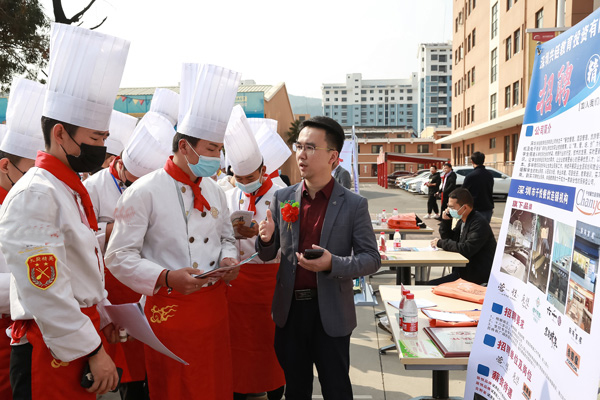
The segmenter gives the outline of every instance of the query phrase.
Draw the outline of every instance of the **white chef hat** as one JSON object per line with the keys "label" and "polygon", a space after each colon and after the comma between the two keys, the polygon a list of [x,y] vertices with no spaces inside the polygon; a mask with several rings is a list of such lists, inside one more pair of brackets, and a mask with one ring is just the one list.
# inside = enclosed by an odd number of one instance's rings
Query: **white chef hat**
{"label": "white chef hat", "polygon": [[179,101],[184,105],[183,118],[179,120],[178,131],[183,134],[197,138],[219,143],[223,143],[226,128],[234,103],[241,77],[240,73],[218,66],[207,64],[203,64],[199,71],[188,106],[187,94],[191,88],[183,86],[190,84],[190,80],[182,78],[181,87],[187,98]]}
{"label": "white chef hat", "polygon": [[269,175],[280,168],[283,164],[291,155],[291,151],[285,142],[278,133],[270,128],[271,124],[263,124],[256,134],[256,140],[262,154],[263,155],[266,168],[266,174]]}
{"label": "white chef hat", "polygon": [[0,146],[0,150],[13,155],[34,160],[39,150],[43,150],[45,146],[41,126],[42,109],[46,92],[46,87],[39,83],[22,78],[15,78],[12,83],[7,108],[6,117],[7,119],[6,132]]}
{"label": "white chef hat", "polygon": [[240,105],[236,105],[233,109],[230,116],[224,140],[224,145],[228,160],[230,161],[233,172],[237,175],[244,176],[252,173],[258,169],[262,163],[262,156],[253,133],[247,121],[244,111]]}
{"label": "white chef hat", "polygon": [[183,63],[182,66],[180,81],[179,99],[178,122],[180,125],[191,104],[191,100],[194,92],[201,65],[196,63]]}
{"label": "white chef hat", "polygon": [[177,123],[179,108],[179,94],[171,90],[163,88],[157,88],[154,93],[151,102],[149,112],[155,112],[164,116],[175,126]]}
{"label": "white chef hat", "polygon": [[113,110],[109,128],[109,132],[110,134],[105,143],[107,149],[107,153],[114,155],[120,155],[126,145],[129,141],[137,123],[138,119],[130,115]]}
{"label": "white chef hat", "polygon": [[113,107],[125,65],[130,42],[125,40],[76,26],[53,23],[51,31],[48,89],[42,115],[56,120],[78,126],[101,131],[109,131],[109,124]]}
{"label": "white chef hat", "polygon": [[131,173],[138,178],[164,166],[165,162],[172,153],[168,140],[172,141],[175,131],[173,127],[168,119],[156,113],[148,112],[139,122],[134,131],[133,136],[123,152],[122,158],[125,168]]}
{"label": "white chef hat", "polygon": [[0,124],[0,143],[1,143],[6,133],[7,129],[7,128],[6,124]]}
{"label": "white chef hat", "polygon": [[277,131],[278,121],[273,119],[263,118],[249,118],[247,119],[254,134],[255,135],[257,134],[262,125],[267,124],[271,130],[276,131]]}

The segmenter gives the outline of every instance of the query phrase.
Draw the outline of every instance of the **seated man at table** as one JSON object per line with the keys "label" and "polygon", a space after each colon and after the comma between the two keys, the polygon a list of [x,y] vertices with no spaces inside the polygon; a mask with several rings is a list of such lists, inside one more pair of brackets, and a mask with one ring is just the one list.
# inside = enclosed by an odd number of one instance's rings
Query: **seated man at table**
{"label": "seated man at table", "polygon": [[[483,284],[488,282],[496,247],[496,241],[490,225],[483,216],[473,209],[473,198],[467,189],[459,188],[450,193],[447,209],[442,211],[442,219],[439,229],[441,239],[436,238],[431,241],[432,247],[437,247],[446,251],[458,252],[470,261],[465,267],[453,267],[451,274],[428,282],[429,285],[437,285],[442,283],[454,281],[460,278],[478,284]],[[452,218],[460,219],[452,230]]]}

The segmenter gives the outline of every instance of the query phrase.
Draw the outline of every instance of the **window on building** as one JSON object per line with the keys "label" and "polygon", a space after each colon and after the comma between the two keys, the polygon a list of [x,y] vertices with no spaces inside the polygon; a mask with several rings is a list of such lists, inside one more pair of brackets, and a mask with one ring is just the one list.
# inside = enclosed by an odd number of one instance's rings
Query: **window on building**
{"label": "window on building", "polygon": [[474,28],[471,35],[471,40],[472,42],[471,47],[474,48],[476,43],[476,28]]}
{"label": "window on building", "polygon": [[325,91],[325,94],[329,94],[329,91]]}
{"label": "window on building", "polygon": [[521,48],[521,32],[520,28],[515,31],[513,36],[514,38],[514,43],[513,50],[514,54],[516,54],[520,52]]}
{"label": "window on building", "polygon": [[511,9],[513,5],[513,0],[507,0],[507,11]]}
{"label": "window on building", "polygon": [[342,97],[341,100],[342,102],[346,102],[347,100],[347,98],[346,97]]}
{"label": "window on building", "polygon": [[326,98],[325,101],[327,101],[327,102],[331,100],[328,98]]}
{"label": "window on building", "polygon": [[405,171],[405,164],[394,164],[394,171]]}
{"label": "window on building", "polygon": [[509,36],[505,41],[505,60],[508,61],[512,56],[512,36]]}
{"label": "window on building", "polygon": [[507,162],[511,160],[510,157],[510,135],[508,135],[504,137],[504,161]]}
{"label": "window on building", "polygon": [[346,90],[342,90],[341,93],[342,95],[347,94],[347,91]]}
{"label": "window on building", "polygon": [[436,65],[431,65],[431,71],[438,71],[438,66]]}
{"label": "window on building", "polygon": [[468,53],[471,49],[471,34],[469,34],[467,38],[467,51]]}
{"label": "window on building", "polygon": [[510,108],[512,99],[511,96],[511,85],[509,85],[505,87],[505,109],[506,109]]}
{"label": "window on building", "polygon": [[471,70],[471,85],[474,85],[475,81],[475,68],[474,66]]}
{"label": "window on building", "polygon": [[382,145],[372,145],[371,148],[371,153],[378,154],[380,151],[382,147]]}
{"label": "window on building", "polygon": [[496,148],[496,138],[490,138],[489,141],[489,148],[492,149]]}
{"label": "window on building", "polygon": [[497,116],[497,94],[495,93],[490,96],[490,119],[495,119]]}
{"label": "window on building", "polygon": [[418,144],[417,147],[417,153],[429,153],[429,144]]}
{"label": "window on building", "polygon": [[438,57],[439,62],[447,62],[447,56],[445,55],[439,55],[439,59]]}
{"label": "window on building", "polygon": [[473,104],[471,107],[471,122],[474,123],[475,117],[475,107]]}
{"label": "window on building", "polygon": [[467,88],[470,88],[471,82],[471,71],[468,71],[467,74]]}
{"label": "window on building", "polygon": [[406,146],[404,145],[394,145],[394,152],[399,153],[406,153]]}
{"label": "window on building", "polygon": [[497,36],[498,32],[498,2],[497,2],[492,6],[491,17],[491,39],[495,38]]}
{"label": "window on building", "polygon": [[520,83],[521,82],[517,81],[513,83],[513,106],[514,106],[520,103]]}
{"label": "window on building", "polygon": [[412,99],[412,96],[408,96],[407,99],[407,101],[412,101],[413,97]]}
{"label": "window on building", "polygon": [[512,159],[513,161],[516,160],[517,151],[518,149],[519,135],[520,134],[516,133],[512,135]]}
{"label": "window on building", "polygon": [[366,90],[361,90],[361,94],[366,94]]}
{"label": "window on building", "polygon": [[535,28],[543,28],[543,8],[542,8],[536,12],[535,17]]}
{"label": "window on building", "polygon": [[496,48],[492,50],[491,55],[491,64],[490,79],[490,83],[494,83],[497,79],[497,72],[498,54],[497,48]]}
{"label": "window on building", "polygon": [[438,55],[436,54],[432,54],[430,58],[431,58],[432,61],[437,61],[438,59]]}
{"label": "window on building", "polygon": [[466,113],[466,125],[469,125],[471,122],[470,114],[470,110],[467,110]]}
{"label": "window on building", "polygon": [[374,101],[374,97],[370,97],[370,101]]}
{"label": "window on building", "polygon": [[447,72],[447,67],[444,65],[440,65],[438,69],[440,73],[441,72],[445,72],[443,73]]}

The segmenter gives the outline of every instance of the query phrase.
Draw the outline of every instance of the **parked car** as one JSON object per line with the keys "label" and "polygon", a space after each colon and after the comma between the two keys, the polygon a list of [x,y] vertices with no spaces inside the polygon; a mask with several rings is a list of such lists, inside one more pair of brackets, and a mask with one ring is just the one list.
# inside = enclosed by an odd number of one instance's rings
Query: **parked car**
{"label": "parked car", "polygon": [[[486,169],[491,172],[494,178],[494,182],[493,195],[496,196],[506,197],[508,194],[511,182],[511,177],[493,168],[486,166]],[[465,177],[471,173],[475,169],[471,166],[458,166],[453,168],[457,175],[456,185],[459,187],[463,184]]]}
{"label": "parked car", "polygon": [[421,169],[416,172],[410,174],[406,176],[398,177],[396,180],[396,185],[397,187],[402,188],[405,181],[416,177],[424,172],[429,171],[428,169]]}
{"label": "parked car", "polygon": [[425,170],[419,174],[415,177],[410,179],[407,179],[403,184],[403,189],[413,192],[416,192],[417,185],[421,180],[425,178],[428,179],[430,175],[430,174],[429,170]]}
{"label": "parked car", "polygon": [[390,174],[389,173],[387,177],[388,181],[388,184],[393,184],[395,183],[397,178],[406,176],[411,175],[411,172],[409,171],[398,170],[400,171],[395,171]]}

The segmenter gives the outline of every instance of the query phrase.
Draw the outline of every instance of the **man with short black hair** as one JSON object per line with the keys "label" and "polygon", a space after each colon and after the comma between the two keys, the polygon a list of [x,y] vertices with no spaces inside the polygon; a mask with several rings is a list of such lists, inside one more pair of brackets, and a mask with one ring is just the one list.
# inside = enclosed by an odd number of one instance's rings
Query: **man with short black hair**
{"label": "man with short black hair", "polygon": [[443,214],[448,204],[448,197],[451,192],[456,188],[456,182],[457,176],[455,172],[453,171],[451,163],[447,162],[443,166],[444,176],[442,176],[441,185],[438,193],[441,199],[441,204],[440,209]]}
{"label": "man with short black hair", "polygon": [[425,218],[439,218],[439,211],[436,198],[435,196],[439,189],[441,181],[440,173],[437,171],[437,167],[433,164],[430,168],[430,174],[429,181],[425,183],[428,188],[428,192],[427,213]]}
{"label": "man with short black hair", "polygon": [[[441,239],[436,238],[431,241],[432,247],[437,247],[447,251],[458,252],[469,260],[467,267],[453,267],[452,274],[427,282],[431,285],[454,281],[460,278],[478,284],[487,283],[490,273],[496,248],[496,241],[490,225],[478,212],[473,210],[473,199],[469,191],[463,188],[458,188],[449,194],[448,208],[443,212],[439,230]],[[452,230],[452,218],[460,219]]]}
{"label": "man with short black hair", "polygon": [[478,151],[471,154],[471,159],[474,170],[465,177],[462,187],[469,190],[474,200],[474,205],[473,209],[479,212],[487,221],[489,224],[492,216],[494,207],[493,194],[494,179],[490,171],[483,165],[485,161],[485,154]]}

